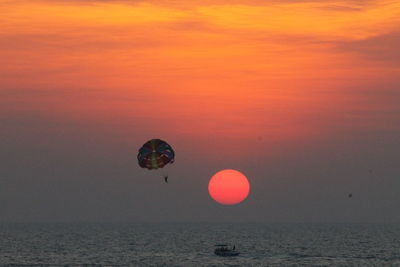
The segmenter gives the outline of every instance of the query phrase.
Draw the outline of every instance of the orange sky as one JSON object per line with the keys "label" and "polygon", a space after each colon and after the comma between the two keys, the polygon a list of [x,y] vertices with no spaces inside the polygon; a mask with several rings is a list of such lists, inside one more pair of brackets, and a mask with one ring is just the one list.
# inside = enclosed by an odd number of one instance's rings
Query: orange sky
{"label": "orange sky", "polygon": [[93,127],[98,135],[111,131],[117,137],[126,141],[139,142],[157,136],[176,142],[180,140],[202,146],[212,144],[234,156],[250,150],[246,147],[261,141],[269,144],[271,150],[288,149],[295,143],[305,144],[318,140],[324,142],[347,131],[362,131],[373,129],[398,130],[398,104],[392,97],[398,90],[400,71],[398,40],[400,33],[400,3],[396,1],[265,1],[192,1],[147,1],[141,2],[117,1],[0,1],[0,81],[2,117],[15,118],[30,116],[52,122],[72,121]]}
{"label": "orange sky", "polygon": [[[11,221],[177,221],[260,221],[291,222],[400,221],[398,206],[400,199],[399,165],[400,147],[400,2],[396,0],[198,0],[191,1],[171,0],[135,1],[99,0],[0,0],[0,220]],[[233,209],[223,209],[210,198],[206,188],[211,176],[222,169],[236,169],[248,176],[252,192],[245,201]],[[168,185],[157,173],[138,167],[136,157],[139,147],[152,138],[162,138],[170,143],[176,152],[175,162],[160,170],[169,174]]]}

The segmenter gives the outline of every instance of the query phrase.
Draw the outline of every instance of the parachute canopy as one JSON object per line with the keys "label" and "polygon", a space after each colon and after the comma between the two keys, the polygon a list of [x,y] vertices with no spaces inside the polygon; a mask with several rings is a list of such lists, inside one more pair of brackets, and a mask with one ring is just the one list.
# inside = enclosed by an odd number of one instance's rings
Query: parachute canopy
{"label": "parachute canopy", "polygon": [[175,154],[174,151],[170,145],[164,141],[159,139],[152,139],[145,143],[140,149],[137,157],[140,167],[150,169],[154,169],[163,168],[166,164],[175,162],[174,161]]}

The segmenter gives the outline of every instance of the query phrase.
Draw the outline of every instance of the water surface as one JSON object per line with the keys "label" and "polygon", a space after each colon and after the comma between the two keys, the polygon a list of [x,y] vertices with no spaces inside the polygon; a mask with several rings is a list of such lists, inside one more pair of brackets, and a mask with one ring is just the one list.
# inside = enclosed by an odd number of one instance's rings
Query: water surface
{"label": "water surface", "polygon": [[[0,265],[23,265],[76,266],[86,265],[117,266],[216,266],[220,265],[235,266],[400,266],[400,225],[392,224],[207,224],[201,223],[193,224],[62,224],[0,224]],[[220,242],[234,244],[241,253],[239,257],[225,258],[213,255],[214,245]]]}

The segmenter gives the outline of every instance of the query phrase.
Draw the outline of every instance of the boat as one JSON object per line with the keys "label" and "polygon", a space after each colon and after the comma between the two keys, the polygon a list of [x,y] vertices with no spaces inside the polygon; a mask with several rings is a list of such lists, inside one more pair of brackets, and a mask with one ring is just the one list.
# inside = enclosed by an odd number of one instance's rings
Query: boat
{"label": "boat", "polygon": [[237,251],[236,250],[235,246],[232,247],[234,248],[230,248],[229,245],[225,244],[219,244],[214,246],[217,248],[215,248],[214,253],[219,256],[228,257],[233,256],[237,256],[241,253]]}

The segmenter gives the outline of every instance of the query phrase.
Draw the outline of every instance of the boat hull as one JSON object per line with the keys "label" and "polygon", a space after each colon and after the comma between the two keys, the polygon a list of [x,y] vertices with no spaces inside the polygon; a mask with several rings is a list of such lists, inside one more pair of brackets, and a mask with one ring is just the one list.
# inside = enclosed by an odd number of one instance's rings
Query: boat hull
{"label": "boat hull", "polygon": [[223,251],[225,252],[219,251],[215,251],[215,253],[217,256],[228,257],[237,256],[241,253],[234,251]]}

